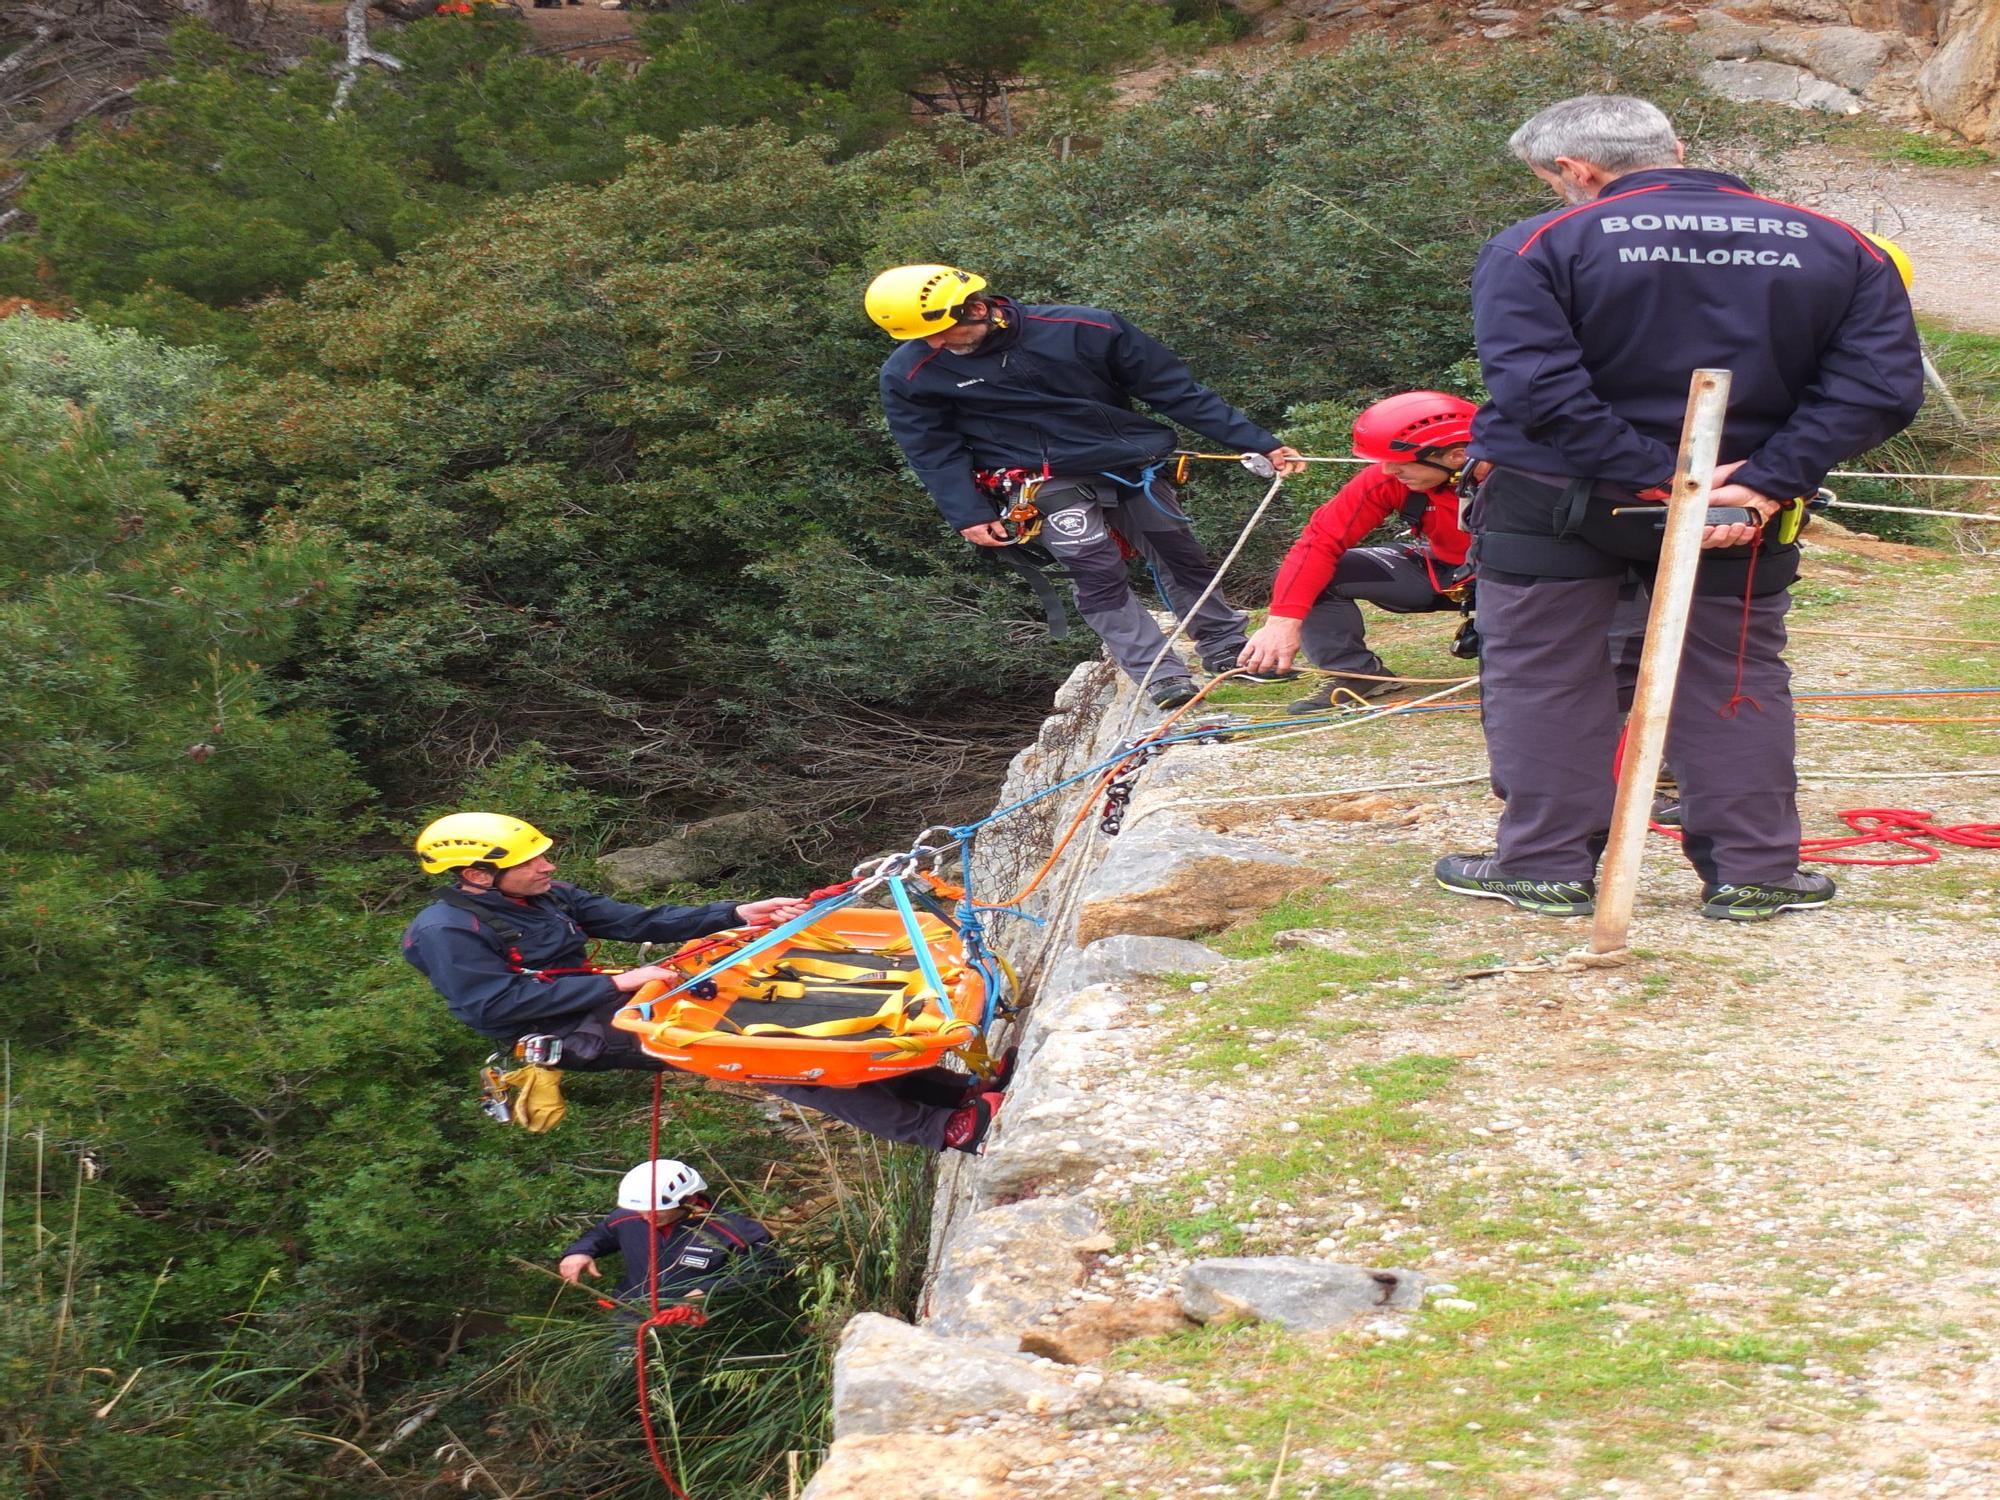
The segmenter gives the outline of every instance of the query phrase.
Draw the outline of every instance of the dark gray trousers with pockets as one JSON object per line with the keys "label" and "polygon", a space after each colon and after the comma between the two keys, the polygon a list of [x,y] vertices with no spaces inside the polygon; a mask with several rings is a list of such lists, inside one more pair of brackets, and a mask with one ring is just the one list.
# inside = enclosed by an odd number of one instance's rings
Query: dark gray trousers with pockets
{"label": "dark gray trousers with pockets", "polygon": [[[1155,477],[1151,495],[1108,478],[1055,476],[1042,485],[1036,500],[1045,518],[1040,540],[1071,575],[1079,614],[1103,640],[1114,662],[1133,680],[1145,685],[1145,675],[1167,638],[1132,588],[1128,565],[1111,530],[1116,529],[1151,565],[1176,616],[1184,620],[1204,660],[1234,659],[1246,643],[1245,614],[1232,608],[1218,588],[1195,612],[1188,612],[1214,575],[1214,567],[1179,508],[1175,487],[1163,477]],[[1153,682],[1188,681],[1191,674],[1186,663],[1170,651],[1153,674]]]}

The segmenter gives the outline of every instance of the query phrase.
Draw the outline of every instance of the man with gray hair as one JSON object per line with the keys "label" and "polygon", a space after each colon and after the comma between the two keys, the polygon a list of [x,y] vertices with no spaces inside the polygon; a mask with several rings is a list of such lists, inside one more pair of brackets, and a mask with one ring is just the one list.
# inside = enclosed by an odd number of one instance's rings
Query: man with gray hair
{"label": "man with gray hair", "polygon": [[1658,559],[1665,499],[1694,368],[1727,367],[1734,379],[1711,507],[1741,508],[1756,522],[1707,526],[1666,754],[1680,781],[1685,852],[1703,881],[1703,916],[1748,922],[1832,900],[1832,880],[1800,869],[1793,712],[1783,627],[1804,505],[1832,466],[1900,432],[1922,404],[1922,371],[1914,320],[1898,273],[1876,246],[1843,222],[1756,194],[1736,177],[1683,167],[1684,150],[1665,114],[1642,99],[1593,95],[1553,104],[1514,133],[1511,148],[1566,204],[1499,233],[1482,250],[1471,282],[1475,332],[1489,400],[1474,420],[1472,454],[1481,483],[1470,511],[1479,581],[1483,716],[1495,792],[1505,800],[1495,854],[1446,856],[1435,869],[1444,888],[1559,916],[1592,911],[1595,867],[1609,827],[1620,720],[1607,636],[1622,579],[1650,580]]}

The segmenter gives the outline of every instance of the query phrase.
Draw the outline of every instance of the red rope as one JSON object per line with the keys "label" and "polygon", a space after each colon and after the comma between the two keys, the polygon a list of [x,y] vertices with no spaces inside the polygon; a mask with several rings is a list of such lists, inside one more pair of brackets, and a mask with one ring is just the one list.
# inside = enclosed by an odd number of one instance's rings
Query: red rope
{"label": "red rope", "polygon": [[1746,569],[1746,580],[1736,653],[1735,674],[1731,695],[1718,711],[1720,717],[1726,720],[1736,718],[1740,704],[1747,703],[1761,713],[1764,708],[1755,698],[1741,693],[1747,655],[1747,642],[1752,620],[1753,604],[1754,572],[1763,534],[1761,525],[1754,533]]}
{"label": "red rope", "polygon": [[[1942,856],[1941,845],[1978,849],[2000,849],[2000,823],[1973,822],[1949,825],[1936,823],[1932,811],[1885,808],[1857,808],[1836,811],[1851,831],[1848,835],[1802,839],[1799,858],[1815,862],[1863,866],[1914,866],[1937,862]],[[1894,844],[1912,852],[1907,858],[1843,857],[1831,851],[1862,847],[1873,844]],[[1681,843],[1685,839],[1681,829],[1649,820],[1650,830]],[[1615,782],[1621,774],[1626,735],[1622,733],[1614,755],[1613,776]]]}
{"label": "red rope", "polygon": [[[652,1463],[672,1496],[677,1500],[690,1500],[677,1483],[663,1455],[653,1428],[647,1389],[647,1335],[652,1329],[665,1323],[670,1314],[663,1314],[660,1305],[658,1278],[658,1230],[654,1225],[654,1232],[648,1235],[648,1280],[650,1315],[636,1329],[637,1395],[640,1421]],[[656,1072],[653,1083],[649,1148],[653,1179],[650,1196],[655,1212],[658,1204],[657,1183],[664,1075]]]}

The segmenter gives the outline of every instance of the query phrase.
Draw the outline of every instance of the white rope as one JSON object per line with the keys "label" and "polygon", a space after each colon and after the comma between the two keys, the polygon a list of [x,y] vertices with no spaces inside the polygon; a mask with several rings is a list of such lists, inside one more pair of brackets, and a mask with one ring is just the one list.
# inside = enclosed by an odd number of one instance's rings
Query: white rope
{"label": "white rope", "polygon": [[1291,792],[1250,796],[1223,796],[1178,798],[1145,806],[1126,820],[1127,829],[1152,813],[1175,807],[1223,804],[1232,805],[1341,797],[1367,793],[1414,789],[1445,788],[1487,783],[1490,779],[1487,773],[1439,780],[1397,782],[1303,790]]}
{"label": "white rope", "polygon": [[1323,724],[1314,725],[1277,734],[1263,735],[1231,741],[1232,746],[1255,748],[1298,737],[1367,724],[1452,696],[1478,684],[1480,679],[1475,675],[1429,695],[1379,710],[1337,718]]}
{"label": "white rope", "polygon": [[1139,690],[1115,738],[1122,740],[1129,734],[1154,679],[1155,672],[1187,630],[1189,622],[1214,593],[1284,484],[1285,476],[1279,473],[1274,475],[1266,493],[1249,518],[1229,552],[1215,570],[1205,589],[1185,611],[1175,610],[1176,624],[1140,680]]}
{"label": "white rope", "polygon": [[1828,470],[1829,477],[1943,481],[2000,482],[2000,475],[1990,474],[1923,473],[1896,471],[1854,471]]}
{"label": "white rope", "polygon": [[1899,514],[1907,514],[1993,523],[2000,523],[2000,514],[1975,513],[1947,510],[1868,504],[1836,498],[1830,504],[1836,508]]}

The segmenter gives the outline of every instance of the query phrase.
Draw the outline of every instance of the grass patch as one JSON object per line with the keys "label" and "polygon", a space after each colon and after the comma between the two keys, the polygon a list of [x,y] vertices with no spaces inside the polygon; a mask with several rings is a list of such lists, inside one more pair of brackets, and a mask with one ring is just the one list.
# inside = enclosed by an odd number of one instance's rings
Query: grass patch
{"label": "grass patch", "polygon": [[[1185,1379],[1211,1399],[1163,1424],[1191,1473],[1265,1492],[1288,1424],[1294,1454],[1310,1449],[1322,1464],[1334,1453],[1352,1481],[1420,1476],[1426,1494],[1486,1493],[1493,1477],[1557,1468],[1582,1481],[1648,1473],[1661,1454],[1697,1455],[1717,1446],[1715,1414],[1742,1403],[1746,1387],[1828,1354],[1801,1336],[1777,1337],[1728,1329],[1663,1293],[1467,1277],[1458,1289],[1471,1308],[1430,1309],[1414,1318],[1412,1337],[1369,1345],[1327,1344],[1264,1327],[1213,1329],[1137,1349],[1136,1362],[1150,1375]],[[1336,1476],[1306,1464],[1292,1464],[1282,1494],[1303,1495]]]}
{"label": "grass patch", "polygon": [[1374,1208],[1400,1204],[1415,1190],[1423,1158],[1440,1147],[1441,1127],[1414,1108],[1448,1087],[1460,1064],[1454,1058],[1412,1055],[1350,1070],[1345,1083],[1361,1096],[1349,1103],[1298,1114],[1295,1133],[1269,1127],[1247,1142],[1217,1171],[1194,1173],[1141,1199],[1124,1202],[1112,1214],[1113,1229],[1123,1245],[1171,1242],[1183,1250],[1230,1255],[1252,1247],[1260,1215],[1280,1205],[1304,1210],[1321,1203],[1360,1201]]}
{"label": "grass patch", "polygon": [[1949,142],[1913,133],[1902,133],[1875,146],[1873,154],[1883,159],[1937,167],[1975,167],[1988,165],[1995,161],[1994,154],[1986,149],[1968,144]]}

